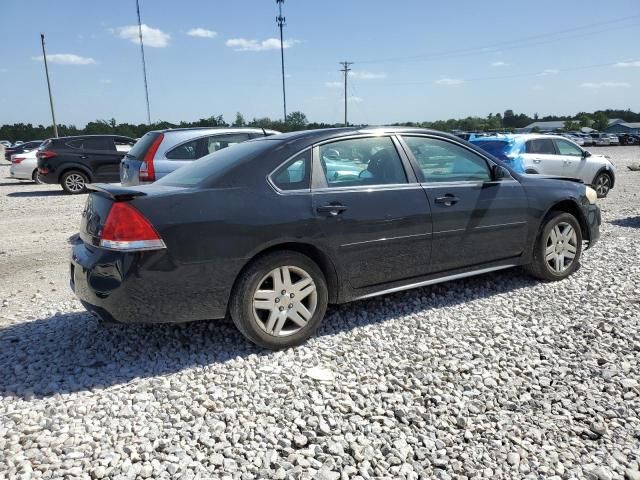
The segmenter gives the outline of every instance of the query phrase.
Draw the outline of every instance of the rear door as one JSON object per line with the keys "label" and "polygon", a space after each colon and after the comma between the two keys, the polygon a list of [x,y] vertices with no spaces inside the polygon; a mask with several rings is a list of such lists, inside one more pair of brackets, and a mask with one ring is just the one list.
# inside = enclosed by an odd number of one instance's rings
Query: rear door
{"label": "rear door", "polygon": [[353,288],[360,288],[423,275],[428,272],[431,253],[431,214],[425,193],[416,179],[396,139],[391,136],[359,136],[353,138],[329,141],[314,147],[314,166],[312,202],[318,229],[321,233],[321,241]]}
{"label": "rear door", "polygon": [[125,153],[117,151],[113,137],[107,136],[96,136],[94,137],[88,137],[84,138],[80,158],[88,164],[92,172],[92,182],[119,182],[119,169],[120,161]]}
{"label": "rear door", "polygon": [[523,156],[526,170],[533,169],[536,173],[546,175],[555,175],[560,176],[564,174],[564,160],[557,153],[554,142],[551,138],[546,138],[542,137],[540,138],[528,140],[525,144],[525,152]]}
{"label": "rear door", "polygon": [[525,192],[520,183],[510,177],[494,181],[491,174],[491,166],[486,159],[461,144],[440,138],[403,134],[402,139],[414,163],[430,205],[433,223],[432,257],[430,271],[436,273],[476,266],[486,263],[516,257],[522,253],[526,244],[527,226],[526,217],[528,204]]}

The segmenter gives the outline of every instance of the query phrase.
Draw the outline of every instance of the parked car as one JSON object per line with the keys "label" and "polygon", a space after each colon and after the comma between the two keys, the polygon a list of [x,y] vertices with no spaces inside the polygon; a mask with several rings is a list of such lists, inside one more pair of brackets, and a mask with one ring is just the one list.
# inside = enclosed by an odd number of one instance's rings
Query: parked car
{"label": "parked car", "polygon": [[610,145],[610,139],[607,134],[601,133],[592,133],[590,134],[593,140],[593,145],[600,146],[606,146]]}
{"label": "parked car", "polygon": [[585,133],[576,132],[575,135],[578,136],[583,139],[583,146],[590,146],[594,145],[594,141],[590,135]]}
{"label": "parked car", "polygon": [[610,145],[620,145],[620,142],[618,136],[614,134],[608,134],[607,137],[608,135]]}
{"label": "parked car", "polygon": [[16,145],[11,147],[5,148],[5,160],[11,160],[11,156],[15,154],[20,154],[34,150],[38,148],[43,142],[42,140],[32,140],[34,141],[29,141],[16,146]]}
{"label": "parked car", "polygon": [[581,137],[574,134],[568,133],[564,133],[559,135],[561,136],[568,139],[572,141],[578,145],[582,146],[584,145],[584,141]]}
{"label": "parked car", "polygon": [[5,147],[11,147],[12,145],[12,143],[6,140],[0,140],[0,144],[4,146]]}
{"label": "parked car", "polygon": [[37,150],[31,150],[24,153],[12,155],[10,171],[10,177],[20,180],[32,180],[37,183],[42,183],[38,176],[37,159]]}
{"label": "parked car", "polygon": [[[312,335],[322,320],[328,303],[341,303],[522,265],[534,276],[548,281],[565,279],[577,269],[584,244],[590,248],[599,238],[600,212],[593,189],[579,182],[516,174],[482,150],[454,136],[430,130],[397,128],[311,130],[255,139],[211,154],[149,185],[129,186],[93,184],[87,199],[78,236],[73,241],[69,283],[86,308],[107,322],[176,322],[230,316],[245,337],[262,346],[277,349],[299,344]],[[361,171],[359,175],[327,176],[323,158],[328,151],[339,151],[339,161]]]}
{"label": "parked car", "polygon": [[85,193],[88,182],[119,182],[119,165],[122,158],[131,148],[135,142],[133,138],[111,135],[87,135],[56,138],[47,140],[42,144],[37,153],[39,178],[43,183],[60,184],[66,193],[73,194]]}
{"label": "parked car", "polygon": [[602,155],[594,155],[568,139],[557,135],[549,135],[541,136],[533,134],[509,135],[498,138],[473,140],[472,143],[494,155],[504,163],[522,173],[558,176],[576,178],[593,187],[597,192],[599,197],[606,197],[609,191],[615,185],[615,167],[607,157]]}
{"label": "parked car", "polygon": [[127,186],[156,181],[171,172],[192,162],[204,156],[229,146],[255,138],[277,134],[278,131],[252,128],[184,128],[182,129],[167,129],[148,132],[139,140],[123,159],[120,166],[120,182]]}

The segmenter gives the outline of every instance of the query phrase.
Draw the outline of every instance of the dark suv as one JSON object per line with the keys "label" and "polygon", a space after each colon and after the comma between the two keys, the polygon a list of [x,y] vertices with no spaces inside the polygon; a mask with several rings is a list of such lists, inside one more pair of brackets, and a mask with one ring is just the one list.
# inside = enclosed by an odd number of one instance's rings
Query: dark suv
{"label": "dark suv", "polygon": [[87,183],[102,182],[106,183],[119,182],[119,167],[121,159],[131,148],[137,140],[128,137],[111,135],[86,135],[57,138],[46,140],[39,149],[37,154],[38,162],[38,177],[42,182],[51,184],[59,183],[66,192],[72,194],[85,193]]}

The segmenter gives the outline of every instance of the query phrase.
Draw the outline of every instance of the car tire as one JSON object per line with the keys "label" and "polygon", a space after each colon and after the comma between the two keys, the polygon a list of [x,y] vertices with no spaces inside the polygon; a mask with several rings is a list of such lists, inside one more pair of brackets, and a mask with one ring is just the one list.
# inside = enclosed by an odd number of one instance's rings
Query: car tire
{"label": "car tire", "polygon": [[598,174],[595,178],[593,182],[593,187],[596,191],[598,198],[605,198],[608,194],[610,190],[612,182],[612,176],[605,172],[603,172]]}
{"label": "car tire", "polygon": [[86,186],[89,182],[89,179],[86,174],[78,170],[71,170],[64,173],[61,178],[60,183],[64,191],[69,194],[78,194],[85,193],[87,190]]}
{"label": "car tire", "polygon": [[564,279],[571,275],[579,266],[582,248],[582,232],[578,220],[570,213],[559,211],[553,211],[548,214],[536,239],[531,263],[524,267],[529,274],[543,281],[556,281]]}
{"label": "car tire", "polygon": [[42,184],[43,182],[39,179],[38,174],[38,173],[37,169],[33,171],[32,176],[32,180],[37,184]]}
{"label": "car tire", "polygon": [[250,263],[241,273],[236,282],[232,293],[229,310],[233,321],[240,332],[248,339],[259,346],[274,350],[296,346],[307,340],[319,326],[325,314],[328,301],[328,295],[325,277],[316,263],[306,256],[294,251],[280,251],[267,254]]}

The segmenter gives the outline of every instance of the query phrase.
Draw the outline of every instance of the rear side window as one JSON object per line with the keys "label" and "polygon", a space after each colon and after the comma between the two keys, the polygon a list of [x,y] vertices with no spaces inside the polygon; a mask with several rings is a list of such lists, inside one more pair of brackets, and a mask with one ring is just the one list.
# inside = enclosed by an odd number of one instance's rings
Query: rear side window
{"label": "rear side window", "polygon": [[273,183],[281,190],[310,190],[310,176],[311,154],[311,150],[308,150],[298,155],[293,159],[279,169],[273,174],[272,179]]}
{"label": "rear side window", "polygon": [[115,150],[115,145],[113,139],[109,137],[93,137],[89,138],[85,138],[83,142],[83,150],[108,150],[112,151]]}
{"label": "rear side window", "polygon": [[76,139],[68,142],[65,145],[70,148],[75,149],[82,149],[83,147],[84,139]]}
{"label": "rear side window", "polygon": [[177,160],[194,160],[205,155],[205,148],[206,138],[198,138],[179,145],[168,151],[165,155],[165,158]]}
{"label": "rear side window", "polygon": [[239,134],[217,135],[208,137],[207,148],[206,154],[213,153],[224,148],[249,140],[249,135],[245,133],[241,133]]}
{"label": "rear side window", "polygon": [[132,148],[135,143],[135,140],[125,138],[121,137],[116,137],[118,138],[114,138],[115,147],[117,151],[122,152],[127,152]]}
{"label": "rear side window", "polygon": [[128,153],[128,156],[137,158],[142,159],[155,140],[162,133],[158,132],[148,132],[142,137],[137,141]]}
{"label": "rear side window", "polygon": [[553,155],[557,153],[556,152],[552,139],[546,138],[537,139],[526,141],[526,153],[541,154],[549,154]]}

